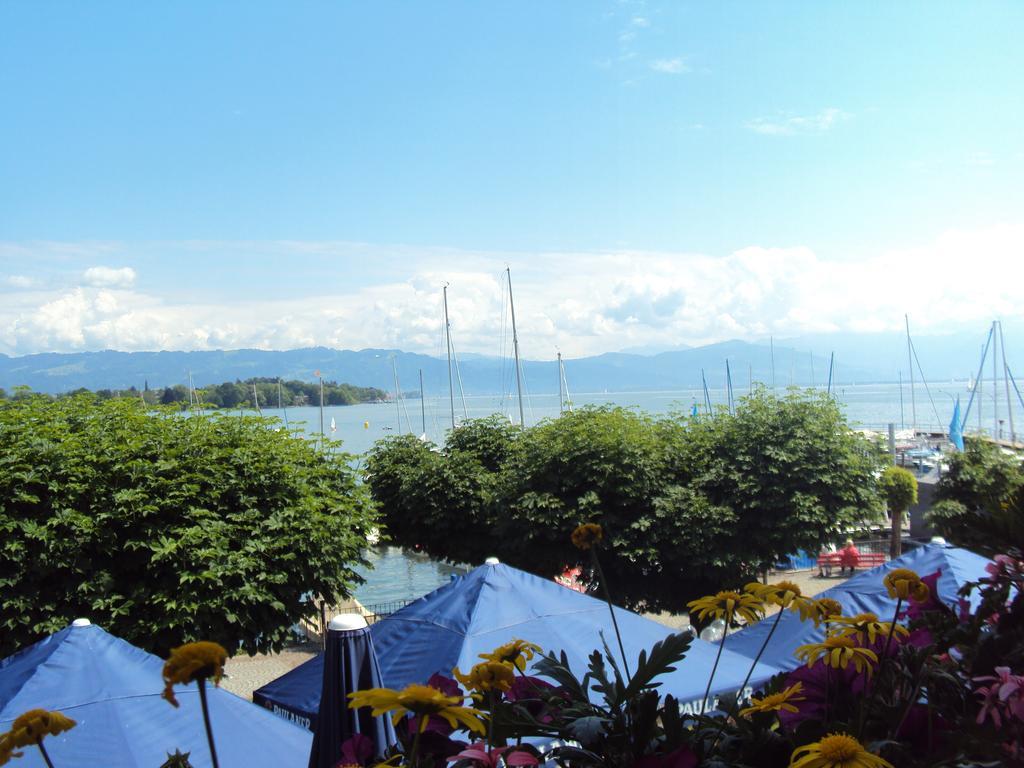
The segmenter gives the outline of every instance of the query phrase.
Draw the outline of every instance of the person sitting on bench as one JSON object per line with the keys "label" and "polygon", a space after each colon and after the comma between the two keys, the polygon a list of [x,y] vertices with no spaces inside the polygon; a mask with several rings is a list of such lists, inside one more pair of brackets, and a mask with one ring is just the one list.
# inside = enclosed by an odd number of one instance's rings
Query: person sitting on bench
{"label": "person sitting on bench", "polygon": [[860,554],[852,539],[847,539],[842,550],[840,550],[840,572],[842,576],[846,568],[850,568],[850,574],[853,574],[860,561]]}

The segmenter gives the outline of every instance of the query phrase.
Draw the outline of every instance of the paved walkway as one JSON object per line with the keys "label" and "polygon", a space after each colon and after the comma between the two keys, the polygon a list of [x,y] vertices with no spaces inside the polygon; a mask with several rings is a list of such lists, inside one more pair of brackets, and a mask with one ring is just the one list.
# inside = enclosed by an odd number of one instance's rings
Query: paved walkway
{"label": "paved walkway", "polygon": [[221,687],[247,699],[252,699],[252,692],[312,658],[320,651],[319,645],[309,644],[286,649],[280,653],[260,654],[253,656],[242,654],[229,659],[225,665],[225,675],[221,682]]}

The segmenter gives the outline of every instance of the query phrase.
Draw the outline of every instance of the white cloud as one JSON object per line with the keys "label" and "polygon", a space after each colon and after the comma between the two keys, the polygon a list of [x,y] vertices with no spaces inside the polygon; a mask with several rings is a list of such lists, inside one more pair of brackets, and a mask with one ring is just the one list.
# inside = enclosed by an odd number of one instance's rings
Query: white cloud
{"label": "white cloud", "polygon": [[833,107],[823,109],[816,113],[807,115],[797,115],[786,113],[771,117],[757,117],[747,123],[747,127],[754,132],[766,135],[786,136],[804,134],[824,133],[839,123],[849,119],[851,115],[843,110]]}
{"label": "white cloud", "polygon": [[[701,344],[733,338],[760,339],[816,332],[900,330],[905,311],[921,334],[985,326],[993,317],[1024,318],[1020,289],[1024,282],[1024,223],[973,230],[951,230],[912,248],[863,254],[855,260],[833,261],[806,247],[750,246],[722,256],[682,252],[615,252],[516,254],[336,243],[263,243],[281,262],[322,253],[331,270],[351,252],[371,261],[390,257],[400,268],[364,286],[288,298],[214,296],[202,301],[135,290],[91,287],[12,293],[0,306],[0,351],[15,354],[109,348],[131,350],[240,348],[283,349],[319,345],[341,348],[392,347],[442,355],[441,286],[447,281],[453,337],[458,351],[499,354],[511,344],[503,264],[512,266],[521,349],[528,358],[553,358],[556,348],[571,357],[642,345]],[[255,249],[254,243],[181,243],[175,254],[186,270],[219,254]]]}
{"label": "white cloud", "polygon": [[646,28],[650,26],[650,21],[646,17],[640,16],[635,16],[631,19],[630,24],[631,26],[641,28]]}
{"label": "white cloud", "polygon": [[8,286],[19,289],[27,289],[35,287],[37,282],[34,278],[22,275],[8,275],[3,282]]}
{"label": "white cloud", "polygon": [[86,269],[83,275],[83,282],[87,285],[101,287],[129,288],[134,284],[136,277],[135,270],[130,267],[114,268],[103,266],[97,266]]}
{"label": "white cloud", "polygon": [[666,74],[679,74],[691,71],[684,59],[677,57],[675,58],[656,59],[650,63],[650,68],[654,71]]}

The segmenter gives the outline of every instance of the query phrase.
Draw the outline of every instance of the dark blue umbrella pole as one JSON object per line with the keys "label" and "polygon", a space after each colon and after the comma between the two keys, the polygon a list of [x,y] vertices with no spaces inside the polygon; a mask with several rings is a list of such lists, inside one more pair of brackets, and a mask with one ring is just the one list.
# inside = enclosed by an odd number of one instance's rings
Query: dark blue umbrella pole
{"label": "dark blue umbrella pole", "polygon": [[353,710],[348,707],[348,694],[361,690],[383,687],[382,679],[371,636],[365,619],[360,614],[344,614],[334,618],[329,624],[323,666],[323,677],[319,710],[309,762],[309,768],[335,768],[341,757],[341,744],[356,734],[362,734],[372,741],[375,755],[380,755],[391,745],[397,743],[395,731],[387,716],[372,717],[368,708]]}

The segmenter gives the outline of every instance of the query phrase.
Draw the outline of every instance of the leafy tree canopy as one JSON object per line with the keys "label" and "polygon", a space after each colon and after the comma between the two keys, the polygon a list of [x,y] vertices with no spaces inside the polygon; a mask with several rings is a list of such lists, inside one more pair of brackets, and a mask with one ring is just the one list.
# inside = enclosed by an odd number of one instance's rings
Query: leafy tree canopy
{"label": "leafy tree canopy", "polygon": [[936,502],[928,513],[928,520],[936,531],[952,543],[989,555],[1005,552],[1011,546],[1024,548],[1024,467],[1019,456],[1009,455],[990,441],[968,438],[965,443],[965,450],[952,455],[948,469],[939,482]]}
{"label": "leafy tree canopy", "polygon": [[595,521],[604,527],[602,562],[615,599],[633,607],[679,610],[696,594],[748,578],[799,548],[813,550],[879,513],[875,474],[882,462],[878,448],[849,430],[836,403],[828,398],[794,393],[780,399],[762,389],[742,401],[734,416],[722,412],[714,418],[654,417],[618,407],[586,408],[522,431],[497,418],[472,422],[456,430],[441,449],[406,436],[384,439],[373,448],[367,463],[368,482],[394,540],[446,560],[476,563],[493,554],[512,565],[549,577],[572,565],[588,567],[589,558],[569,545],[570,533],[580,522]]}
{"label": "leafy tree canopy", "polygon": [[312,610],[305,595],[345,596],[360,579],[352,567],[360,563],[366,532],[376,523],[372,503],[343,452],[316,452],[309,443],[275,427],[277,421],[254,417],[169,414],[145,409],[139,399],[102,400],[91,394],[53,400],[38,395],[0,403],[0,579],[4,609],[0,618],[0,657],[83,616],[136,644],[159,653],[188,640],[204,639],[252,652],[282,647],[290,626]]}
{"label": "leafy tree canopy", "polygon": [[918,501],[918,486],[917,481],[912,472],[901,467],[895,466],[888,466],[882,473],[879,479],[879,488],[890,511],[903,512]]}

